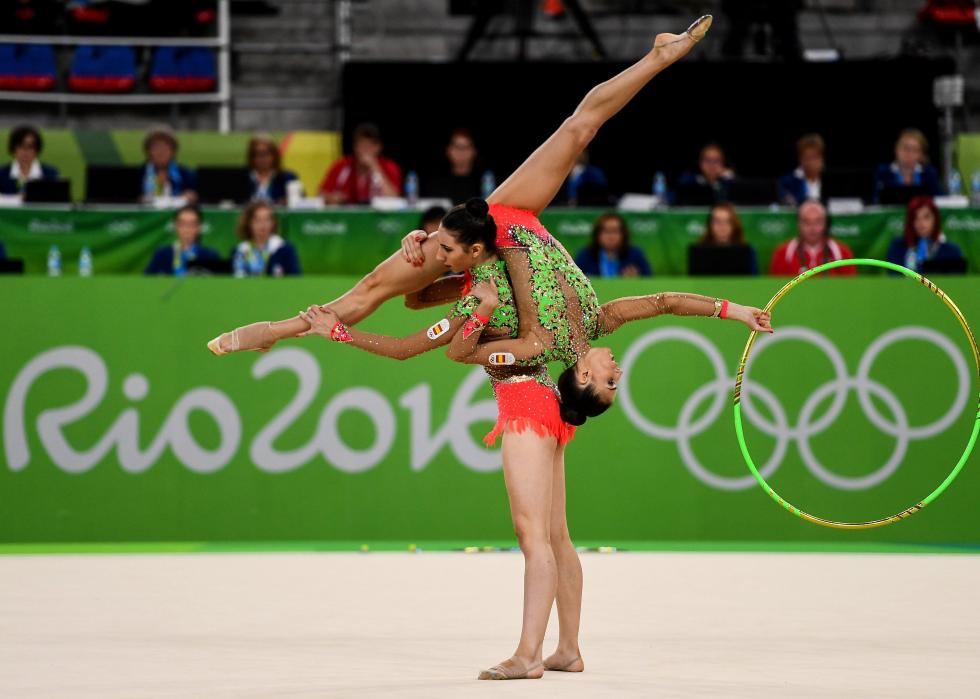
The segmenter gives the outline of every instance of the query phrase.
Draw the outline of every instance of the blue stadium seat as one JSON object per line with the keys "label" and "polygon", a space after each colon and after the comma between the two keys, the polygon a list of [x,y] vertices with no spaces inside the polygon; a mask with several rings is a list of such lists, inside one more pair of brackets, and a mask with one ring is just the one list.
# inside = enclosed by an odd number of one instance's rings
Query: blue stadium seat
{"label": "blue stadium seat", "polygon": [[217,81],[216,65],[214,53],[209,49],[201,47],[160,47],[155,52],[150,71],[149,84],[154,91],[173,93],[207,92],[215,90]]}
{"label": "blue stadium seat", "polygon": [[43,91],[53,89],[56,79],[56,70],[54,49],[51,45],[29,44],[0,44],[0,89],[5,90],[30,91]]}
{"label": "blue stadium seat", "polygon": [[86,46],[79,46],[73,57],[69,78],[69,85],[72,90],[79,92],[106,93],[120,93],[132,90],[136,82],[136,58],[134,49],[130,47],[106,46]]}

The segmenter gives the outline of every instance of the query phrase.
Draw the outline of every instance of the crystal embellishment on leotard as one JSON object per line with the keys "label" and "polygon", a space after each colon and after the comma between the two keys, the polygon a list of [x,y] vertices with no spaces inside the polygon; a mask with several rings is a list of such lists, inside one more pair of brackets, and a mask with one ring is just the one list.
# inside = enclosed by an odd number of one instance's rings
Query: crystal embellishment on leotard
{"label": "crystal embellishment on leotard", "polygon": [[[589,347],[589,339],[598,335],[599,304],[591,284],[585,275],[563,249],[551,237],[547,240],[524,226],[516,225],[510,227],[509,235],[526,247],[530,267],[531,295],[537,308],[539,325],[553,336],[552,346],[545,349],[541,355],[525,361],[528,365],[556,361],[570,367]],[[564,293],[563,284],[572,290],[579,306],[573,319]]]}
{"label": "crystal embellishment on leotard", "polygon": [[429,327],[426,333],[430,340],[434,341],[445,334],[450,329],[450,323],[448,319],[444,318],[435,324]]}

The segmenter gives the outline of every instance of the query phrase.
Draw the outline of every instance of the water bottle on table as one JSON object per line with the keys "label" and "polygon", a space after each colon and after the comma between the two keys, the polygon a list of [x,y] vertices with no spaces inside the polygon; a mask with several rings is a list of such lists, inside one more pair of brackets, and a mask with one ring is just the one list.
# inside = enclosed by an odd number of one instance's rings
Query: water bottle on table
{"label": "water bottle on table", "polygon": [[80,252],[79,258],[78,271],[80,277],[91,277],[93,273],[93,257],[91,251],[87,246],[83,246]]}
{"label": "water bottle on table", "polygon": [[496,183],[494,173],[490,170],[486,170],[481,177],[481,195],[483,199],[487,199],[496,188]]}
{"label": "water bottle on table", "polygon": [[947,185],[949,196],[957,196],[962,194],[962,179],[958,170],[954,168],[951,168],[948,178]]}
{"label": "water bottle on table", "polygon": [[417,173],[414,171],[409,171],[406,176],[404,185],[405,197],[409,207],[414,207],[417,205],[419,196],[419,181]]}
{"label": "water bottle on table", "polygon": [[665,175],[661,172],[658,171],[655,175],[653,186],[653,193],[658,199],[658,206],[662,207],[667,205],[667,183]]}
{"label": "water bottle on table", "polygon": [[243,278],[247,276],[246,264],[244,256],[240,251],[236,251],[233,256],[232,265],[233,276],[236,278]]}
{"label": "water bottle on table", "polygon": [[49,277],[57,277],[62,275],[62,267],[61,254],[59,249],[56,245],[52,245],[49,251],[47,259],[47,273]]}

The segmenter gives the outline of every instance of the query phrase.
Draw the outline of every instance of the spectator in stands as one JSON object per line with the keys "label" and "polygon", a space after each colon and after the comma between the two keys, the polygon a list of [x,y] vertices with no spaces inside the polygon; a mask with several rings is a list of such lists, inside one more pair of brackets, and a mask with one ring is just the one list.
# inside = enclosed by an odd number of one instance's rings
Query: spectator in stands
{"label": "spectator in stands", "polygon": [[247,151],[247,159],[252,185],[251,201],[270,201],[277,204],[285,204],[287,200],[287,184],[298,179],[294,172],[281,169],[281,155],[277,143],[268,135],[256,135],[249,140]]}
{"label": "spectator in stands", "polygon": [[[853,254],[848,245],[830,238],[828,214],[823,204],[815,200],[807,200],[798,209],[798,236],[778,247],[772,255],[769,273],[776,276],[794,276],[825,263],[842,259],[853,259]],[[852,276],[856,274],[856,266],[845,266],[832,269],[827,273],[834,276]]]}
{"label": "spectator in stands", "polygon": [[825,164],[825,144],[823,138],[817,134],[807,134],[798,140],[796,147],[798,158],[798,167],[791,173],[785,175],[778,181],[779,201],[787,205],[797,207],[805,201],[810,199],[821,200],[823,193],[822,181]]}
{"label": "spectator in stands", "polygon": [[607,178],[602,169],[590,163],[589,150],[583,150],[579,155],[568,177],[566,191],[569,206],[583,205],[588,206],[605,206],[609,204],[609,187]]}
{"label": "spectator in stands", "polygon": [[274,208],[267,202],[260,201],[247,204],[238,221],[237,233],[242,242],[238,244],[232,252],[233,271],[236,276],[255,276],[264,275],[273,276],[300,275],[301,271],[298,256],[294,247],[278,234],[278,224]]}
{"label": "spectator in stands", "polygon": [[395,162],[382,156],[383,144],[379,129],[372,124],[361,124],[353,132],[353,153],[340,159],[331,166],[320,186],[320,191],[327,204],[369,204],[373,196],[400,196],[402,181],[401,169]]}
{"label": "spectator in stands", "polygon": [[928,161],[928,141],[919,129],[910,128],[902,131],[895,145],[895,160],[890,164],[879,164],[875,174],[874,201],[878,204],[883,190],[905,187],[914,188],[930,196],[938,196],[944,193],[937,170]]}
{"label": "spectator in stands", "polygon": [[217,263],[221,256],[214,250],[201,245],[199,241],[201,236],[203,219],[200,209],[193,205],[185,205],[175,212],[173,219],[176,240],[170,245],[163,246],[157,249],[146,268],[144,274],[155,275],[185,276],[189,270],[201,263]]}
{"label": "spectator in stands", "polygon": [[178,148],[178,142],[172,129],[164,124],[149,128],[145,136],[143,146],[146,161],[143,167],[143,199],[148,202],[157,197],[184,197],[188,203],[194,203],[197,198],[195,173],[187,168],[178,164],[175,159]]}
{"label": "spectator in stands", "polygon": [[[752,275],[758,275],[757,255],[754,249],[746,243],[743,225],[733,203],[723,202],[712,206],[707,217],[705,231],[695,245],[705,247],[746,247],[750,254]],[[745,273],[741,270],[733,270],[732,273]]]}
{"label": "spectator in stands", "polygon": [[797,23],[797,16],[802,4],[800,0],[721,0],[721,10],[728,21],[728,30],[722,45],[722,54],[727,58],[741,59],[746,41],[751,37],[755,55],[766,55],[770,53],[776,57],[789,61],[799,60],[803,54]]}
{"label": "spectator in stands", "polygon": [[41,164],[39,157],[43,149],[43,140],[37,129],[27,125],[15,127],[10,133],[8,140],[8,150],[13,162],[0,168],[0,194],[11,195],[22,193],[25,184],[30,181],[41,180],[57,180],[59,176],[58,170],[52,166]]}
{"label": "spectator in stands", "polygon": [[641,248],[630,245],[630,235],[627,223],[623,217],[617,214],[607,213],[598,217],[594,223],[591,244],[579,251],[575,258],[576,263],[588,276],[609,277],[647,277],[652,275],[652,270]]}
{"label": "spectator in stands", "polygon": [[707,199],[709,204],[728,200],[728,185],[734,178],[734,171],[727,165],[725,155],[721,146],[716,143],[709,143],[702,147],[699,156],[699,169],[698,173],[690,172],[682,174],[677,183],[678,192],[676,193],[677,203],[686,203],[701,204],[706,203],[700,199]]}
{"label": "spectator in stands", "polygon": [[917,196],[910,201],[907,208],[903,235],[893,238],[888,250],[887,259],[892,263],[904,266],[914,271],[921,272],[923,263],[932,261],[945,262],[964,260],[959,246],[947,240],[941,229],[941,215],[932,198],[925,196]]}
{"label": "spectator in stands", "polygon": [[438,230],[444,217],[447,213],[446,208],[439,206],[434,206],[425,210],[420,218],[419,228],[427,233],[432,233]]}
{"label": "spectator in stands", "polygon": [[478,152],[471,132],[464,128],[457,128],[451,134],[445,153],[449,169],[434,174],[422,181],[422,190],[425,197],[449,199],[454,205],[462,203],[471,198],[482,196],[481,175],[477,168],[477,160]]}

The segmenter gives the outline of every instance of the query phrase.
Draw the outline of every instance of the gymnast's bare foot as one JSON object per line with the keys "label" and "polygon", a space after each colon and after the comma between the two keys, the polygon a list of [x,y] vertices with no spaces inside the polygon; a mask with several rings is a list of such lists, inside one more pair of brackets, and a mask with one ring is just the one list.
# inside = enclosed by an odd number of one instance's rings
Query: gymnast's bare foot
{"label": "gymnast's bare foot", "polygon": [[693,46],[703,38],[711,26],[713,19],[711,15],[705,15],[697,20],[682,34],[661,33],[656,36],[650,55],[669,64],[673,63],[689,53]]}
{"label": "gymnast's bare foot", "polygon": [[580,672],[584,671],[584,661],[582,660],[580,652],[576,649],[570,650],[564,650],[559,648],[550,656],[544,660],[544,668],[551,671]]}
{"label": "gymnast's bare foot", "polygon": [[271,329],[271,322],[261,322],[238,328],[230,332],[222,334],[207,343],[208,349],[217,356],[240,351],[249,351],[268,352],[277,340]]}

